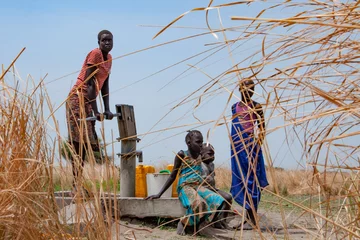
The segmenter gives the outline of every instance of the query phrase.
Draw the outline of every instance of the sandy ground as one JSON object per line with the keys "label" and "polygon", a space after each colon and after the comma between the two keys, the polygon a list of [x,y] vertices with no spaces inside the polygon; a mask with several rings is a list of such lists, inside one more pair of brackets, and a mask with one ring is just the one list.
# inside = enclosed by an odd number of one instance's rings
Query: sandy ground
{"label": "sandy ground", "polygon": [[[129,240],[142,239],[292,239],[296,240],[301,239],[320,239],[319,232],[316,227],[317,225],[315,219],[309,215],[304,215],[299,212],[295,213],[289,212],[283,214],[275,211],[266,211],[259,209],[259,228],[247,230],[222,230],[216,229],[208,225],[195,236],[190,235],[180,236],[176,234],[176,227],[177,221],[163,227],[158,227],[159,223],[164,223],[164,219],[145,219],[123,218],[115,223],[111,223],[111,231],[112,239],[125,239]],[[69,225],[76,224],[79,220],[75,218],[76,204],[72,204],[60,210],[59,214],[67,220],[63,223]],[[93,208],[93,204],[89,202],[84,205],[80,208],[86,211],[80,215],[80,222],[85,216],[91,219],[91,212]],[[241,219],[239,215],[233,215],[228,220],[229,228],[239,223]],[[339,236],[332,238],[327,237],[326,239],[340,239]],[[239,206],[236,210],[242,213],[242,210]]]}
{"label": "sandy ground", "polygon": [[[261,229],[236,231],[234,230],[221,230],[211,227],[207,227],[196,236],[189,235],[183,236],[177,235],[174,226],[160,229],[153,226],[149,226],[140,219],[122,219],[119,224],[112,226],[112,239],[192,239],[295,239],[317,239],[316,229],[314,227],[314,221],[309,217],[291,217],[289,214],[286,218],[286,229],[283,227],[281,214],[277,212],[259,212],[260,222],[259,228]],[[235,216],[228,220],[229,227],[236,224],[241,220],[239,216]]]}

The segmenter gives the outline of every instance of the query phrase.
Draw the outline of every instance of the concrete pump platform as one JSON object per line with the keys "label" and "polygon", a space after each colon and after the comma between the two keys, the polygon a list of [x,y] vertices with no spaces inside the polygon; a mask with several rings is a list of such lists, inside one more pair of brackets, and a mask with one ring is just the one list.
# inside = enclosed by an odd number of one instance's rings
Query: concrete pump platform
{"label": "concrete pump platform", "polygon": [[[185,215],[185,210],[182,206],[178,198],[162,198],[154,200],[144,200],[144,198],[128,197],[120,197],[119,195],[109,194],[105,193],[100,197],[102,205],[109,210],[111,209],[112,215],[115,216],[115,211],[117,211],[117,216],[124,217],[138,217],[136,218],[155,217],[178,218]],[[59,211],[60,210],[70,205],[73,205],[73,199],[70,194],[70,191],[64,191],[62,192],[54,192],[55,200],[58,206]],[[87,202],[91,202],[94,200],[90,197]]]}

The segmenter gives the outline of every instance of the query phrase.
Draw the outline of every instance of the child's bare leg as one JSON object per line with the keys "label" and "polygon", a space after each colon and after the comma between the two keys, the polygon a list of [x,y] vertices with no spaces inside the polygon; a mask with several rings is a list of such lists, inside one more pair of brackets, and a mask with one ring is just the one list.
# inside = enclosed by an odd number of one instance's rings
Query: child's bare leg
{"label": "child's bare leg", "polygon": [[229,225],[228,227],[226,220],[227,221],[228,214],[230,210],[231,206],[231,204],[230,206],[227,202],[224,207],[223,211],[220,218],[221,219],[220,223],[221,223],[223,229],[229,229]]}
{"label": "child's bare leg", "polygon": [[223,229],[224,229],[222,222],[223,220],[223,210],[227,209],[226,208],[226,204],[227,206],[226,202],[223,202],[220,206],[218,210],[219,210],[221,211],[217,212],[213,220],[214,222],[214,228]]}

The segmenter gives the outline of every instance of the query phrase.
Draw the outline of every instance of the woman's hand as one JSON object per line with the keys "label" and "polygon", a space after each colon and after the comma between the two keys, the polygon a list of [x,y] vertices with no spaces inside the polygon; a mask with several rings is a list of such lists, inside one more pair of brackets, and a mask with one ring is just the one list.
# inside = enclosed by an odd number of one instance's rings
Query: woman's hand
{"label": "woman's hand", "polygon": [[162,196],[159,194],[155,194],[157,195],[152,195],[145,198],[145,200],[151,200],[158,199]]}
{"label": "woman's hand", "polygon": [[103,113],[103,114],[105,117],[105,119],[110,120],[112,120],[114,115],[113,114],[110,110],[108,110]]}
{"label": "woman's hand", "polygon": [[94,114],[95,118],[96,116],[97,121],[103,121],[104,119],[104,115],[98,112],[97,112],[95,113]]}

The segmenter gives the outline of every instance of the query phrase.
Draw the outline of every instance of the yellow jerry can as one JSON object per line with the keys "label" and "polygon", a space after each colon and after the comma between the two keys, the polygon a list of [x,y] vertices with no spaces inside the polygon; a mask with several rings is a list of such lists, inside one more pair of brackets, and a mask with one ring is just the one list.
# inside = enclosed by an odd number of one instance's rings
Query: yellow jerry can
{"label": "yellow jerry can", "polygon": [[153,166],[149,165],[145,165],[146,171],[146,173],[155,173],[155,168]]}
{"label": "yellow jerry can", "polygon": [[[178,197],[177,188],[179,177],[179,171],[177,175],[177,176],[172,186],[172,197]],[[171,171],[172,171],[174,166],[173,164],[169,164],[166,168],[167,169]]]}
{"label": "yellow jerry can", "polygon": [[155,169],[153,166],[147,165],[141,165],[141,164],[136,167],[135,192],[135,197],[147,197],[147,187],[146,174],[149,173],[155,173]]}
{"label": "yellow jerry can", "polygon": [[147,197],[147,192],[146,177],[147,171],[146,173],[147,168],[143,165],[138,165],[136,168],[135,187],[135,197]]}

